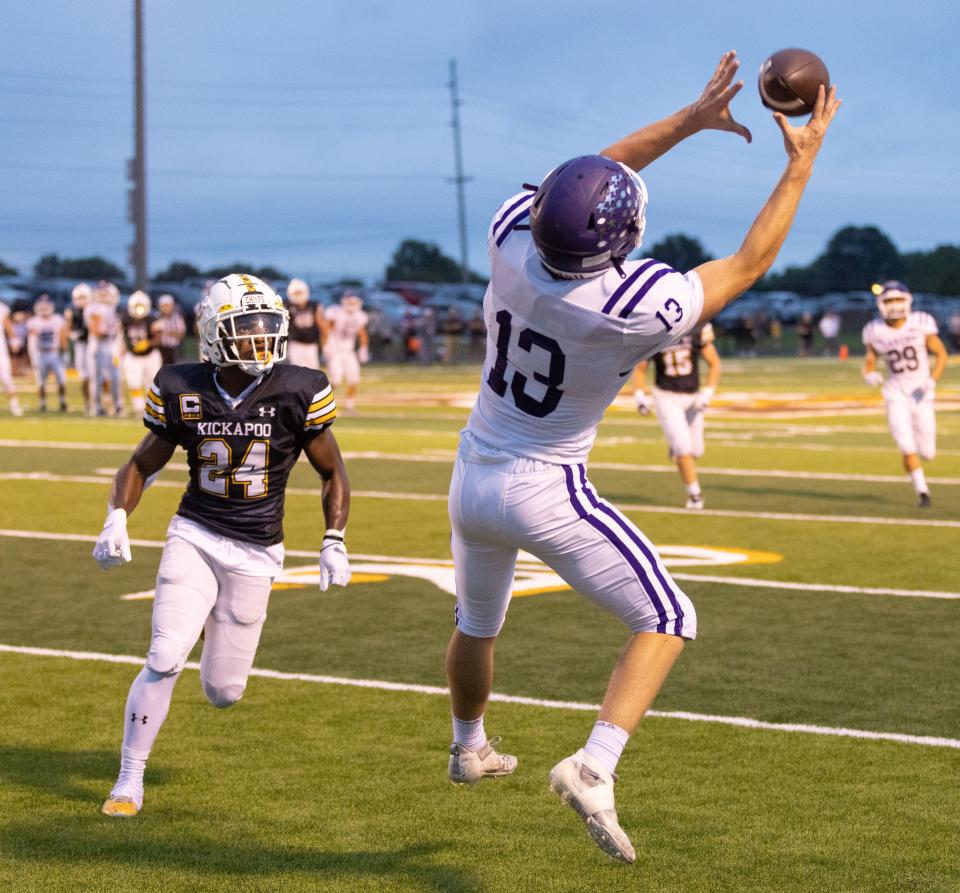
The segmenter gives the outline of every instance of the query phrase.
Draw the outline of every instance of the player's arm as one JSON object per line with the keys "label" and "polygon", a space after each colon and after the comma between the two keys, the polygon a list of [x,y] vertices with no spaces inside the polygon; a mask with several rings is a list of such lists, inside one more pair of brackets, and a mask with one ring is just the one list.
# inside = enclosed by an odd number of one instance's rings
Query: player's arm
{"label": "player's arm", "polygon": [[863,377],[867,384],[878,387],[883,384],[883,375],[877,368],[877,352],[870,344],[866,344],[866,352],[863,366],[861,370]]}
{"label": "player's arm", "polygon": [[710,320],[766,273],[772,265],[790,229],[799,203],[813,170],[813,166],[827,130],[840,105],[834,85],[826,92],[821,85],[813,112],[805,127],[792,127],[781,113],[774,113],[774,118],[782,133],[788,160],[781,178],[751,227],[741,247],[734,255],[706,263],[696,268],[703,286],[704,300],[701,321]]}
{"label": "player's arm", "polygon": [[323,480],[322,494],[322,506],[326,528],[320,553],[320,590],[325,591],[331,583],[344,586],[349,582],[351,574],[344,538],[349,511],[350,486],[338,444],[332,432],[327,428],[308,442],[304,450],[308,460]]}
{"label": "player's arm", "polygon": [[65,320],[59,331],[60,352],[64,352],[68,350],[70,342],[69,333],[69,326]]}
{"label": "player's arm", "polygon": [[935,334],[926,335],[926,348],[929,354],[933,355],[934,361],[931,371],[931,377],[935,383],[939,382],[948,362],[948,352],[942,340]]}
{"label": "player's arm", "polygon": [[641,415],[648,415],[651,409],[651,400],[645,389],[646,381],[646,374],[649,360],[643,359],[635,367],[633,375],[634,397],[637,410]]}
{"label": "player's arm", "polygon": [[720,381],[722,369],[722,361],[714,343],[711,342],[703,346],[701,350],[701,355],[708,367],[707,381],[705,387],[710,389],[711,393],[714,392]]}
{"label": "player's arm", "polygon": [[743,86],[743,81],[732,82],[740,64],[735,51],[729,51],[722,56],[717,68],[698,99],[690,105],[661,120],[634,132],[601,151],[603,155],[639,171],[667,152],[683,140],[702,130],[712,129],[734,132],[750,142],[752,137],[748,129],[734,120],[729,109],[730,102]]}
{"label": "player's arm", "polygon": [[144,491],[173,455],[176,446],[150,432],[145,435],[134,451],[131,457],[118,471],[113,481],[109,498],[107,518],[93,550],[93,557],[102,569],[108,569],[133,560],[126,525],[128,516],[138,504]]}

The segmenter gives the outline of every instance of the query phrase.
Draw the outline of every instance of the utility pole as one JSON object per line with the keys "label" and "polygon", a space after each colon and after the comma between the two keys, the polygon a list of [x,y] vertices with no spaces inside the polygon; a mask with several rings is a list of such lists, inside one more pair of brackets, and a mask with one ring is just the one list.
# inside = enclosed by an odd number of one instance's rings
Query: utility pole
{"label": "utility pole", "polygon": [[142,289],[148,288],[147,253],[145,131],[144,64],[143,39],[143,0],[134,0],[134,53],[135,119],[134,156],[128,163],[128,178],[132,184],[128,194],[128,221],[134,225],[134,242],[130,247],[129,260],[134,272],[135,288]]}
{"label": "utility pole", "polygon": [[463,169],[459,107],[461,103],[458,96],[456,60],[451,59],[449,63],[450,79],[448,85],[451,92],[452,119],[451,124],[453,130],[454,146],[455,176],[452,181],[456,185],[457,193],[461,268],[461,276],[464,283],[469,282],[469,276],[464,185],[471,178],[464,176]]}

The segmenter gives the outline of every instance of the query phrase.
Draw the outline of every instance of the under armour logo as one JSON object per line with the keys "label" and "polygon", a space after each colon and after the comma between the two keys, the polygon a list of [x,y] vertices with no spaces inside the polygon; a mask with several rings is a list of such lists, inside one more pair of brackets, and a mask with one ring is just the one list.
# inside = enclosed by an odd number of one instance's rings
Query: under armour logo
{"label": "under armour logo", "polygon": [[259,409],[259,415],[262,417],[269,414],[272,417],[274,417],[276,413],[276,407],[268,407],[260,406]]}
{"label": "under armour logo", "polygon": [[138,716],[135,712],[131,714],[131,723],[141,722],[141,724],[146,724],[148,719],[148,715]]}

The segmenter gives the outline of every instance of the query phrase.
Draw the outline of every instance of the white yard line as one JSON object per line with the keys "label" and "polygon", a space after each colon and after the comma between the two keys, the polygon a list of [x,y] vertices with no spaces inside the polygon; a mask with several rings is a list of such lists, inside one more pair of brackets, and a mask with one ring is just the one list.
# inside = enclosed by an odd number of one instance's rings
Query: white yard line
{"label": "white yard line", "polygon": [[[772,723],[745,717],[693,713],[685,711],[664,711],[650,710],[647,716],[659,718],[712,723],[756,730],[776,731],[894,742],[932,747],[960,749],[960,740],[951,738],[790,723]],[[283,681],[294,681],[448,697],[449,691],[442,687],[366,679],[358,679],[302,673],[293,673],[254,668],[249,675]],[[0,652],[42,657],[101,662],[139,666],[143,664],[143,656],[124,655],[0,644]],[[492,701],[540,708],[596,712],[600,705],[582,702],[543,699],[494,693],[489,697]],[[191,662],[186,664],[186,669],[199,670],[199,663]]]}
{"label": "white yard line", "polygon": [[[874,587],[863,587],[839,584],[784,581],[760,578],[694,574],[670,571],[673,577],[682,581],[701,582],[757,588],[798,591],[902,597],[960,600],[960,592]],[[0,529],[0,537],[21,539],[62,541],[94,543],[98,537],[94,535],[8,529]],[[419,558],[351,552],[351,557],[357,561],[453,567],[451,559]],[[286,549],[287,558],[305,558],[316,561],[317,554],[315,550]],[[153,548],[163,548],[163,540],[131,539],[131,544],[138,547]],[[521,560],[519,567],[528,569],[541,564],[528,556]]]}

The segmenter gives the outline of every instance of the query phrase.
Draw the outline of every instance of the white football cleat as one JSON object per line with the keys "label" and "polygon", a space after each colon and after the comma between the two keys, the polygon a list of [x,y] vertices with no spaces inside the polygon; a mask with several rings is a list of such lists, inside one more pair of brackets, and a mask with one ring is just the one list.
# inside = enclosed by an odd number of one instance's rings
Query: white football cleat
{"label": "white football cleat", "polygon": [[700,510],[704,508],[704,500],[702,494],[695,496],[688,496],[685,506],[686,509],[695,510]]}
{"label": "white football cleat", "polygon": [[500,743],[501,738],[495,737],[478,749],[471,749],[457,743],[451,744],[448,774],[450,781],[456,784],[475,784],[483,778],[494,778],[512,774],[516,768],[518,763],[516,756],[498,753],[494,746]]}
{"label": "white football cleat", "polygon": [[589,834],[604,852],[617,860],[630,864],[636,862],[636,855],[630,840],[620,826],[615,808],[613,786],[617,776],[608,772],[595,757],[581,749],[555,766],[549,773],[551,790],[565,803],[569,804],[584,820]]}
{"label": "white football cleat", "polygon": [[102,814],[112,817],[128,818],[136,816],[142,808],[143,796],[143,783],[130,780],[123,781],[118,779],[106,801],[102,805],[101,810]]}

